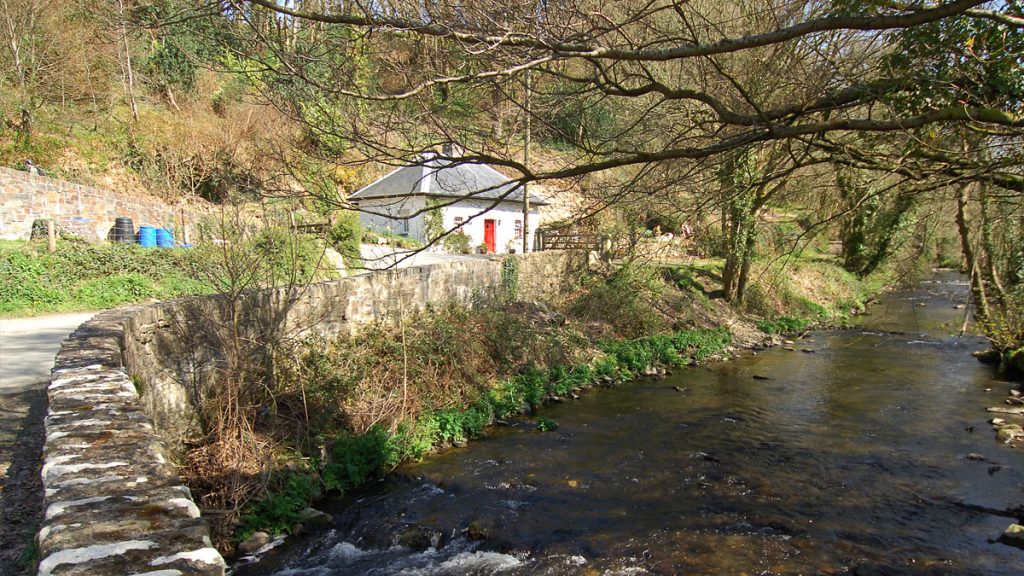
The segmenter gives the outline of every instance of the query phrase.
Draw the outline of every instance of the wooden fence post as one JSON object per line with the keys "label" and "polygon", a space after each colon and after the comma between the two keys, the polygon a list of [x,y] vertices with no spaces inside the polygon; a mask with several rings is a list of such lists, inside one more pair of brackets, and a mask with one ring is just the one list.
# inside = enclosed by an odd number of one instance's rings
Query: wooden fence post
{"label": "wooden fence post", "polygon": [[53,253],[56,251],[56,236],[55,227],[53,219],[48,219],[47,222],[48,250],[48,252]]}

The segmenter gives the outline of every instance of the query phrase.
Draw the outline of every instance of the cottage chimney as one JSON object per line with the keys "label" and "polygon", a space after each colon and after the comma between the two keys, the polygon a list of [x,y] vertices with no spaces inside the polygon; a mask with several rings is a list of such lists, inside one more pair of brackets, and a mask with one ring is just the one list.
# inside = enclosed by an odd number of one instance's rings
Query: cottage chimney
{"label": "cottage chimney", "polygon": [[442,152],[443,156],[450,158],[458,158],[462,156],[465,151],[460,147],[454,143],[449,142],[442,145]]}

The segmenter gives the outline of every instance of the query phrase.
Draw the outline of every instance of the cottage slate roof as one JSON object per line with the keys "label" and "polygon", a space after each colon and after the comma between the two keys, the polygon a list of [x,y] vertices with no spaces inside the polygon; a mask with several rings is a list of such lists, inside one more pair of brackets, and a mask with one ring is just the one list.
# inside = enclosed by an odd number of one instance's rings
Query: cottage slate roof
{"label": "cottage slate roof", "polygon": [[[521,188],[508,193],[516,185],[498,171],[484,164],[474,163],[461,163],[435,158],[423,160],[422,165],[400,167],[350,195],[349,199],[355,201],[367,199],[419,195],[453,198],[467,198],[489,200],[495,200],[505,194],[504,201],[522,202],[523,192]],[[546,200],[536,194],[530,193],[530,203],[537,205],[547,205]]]}

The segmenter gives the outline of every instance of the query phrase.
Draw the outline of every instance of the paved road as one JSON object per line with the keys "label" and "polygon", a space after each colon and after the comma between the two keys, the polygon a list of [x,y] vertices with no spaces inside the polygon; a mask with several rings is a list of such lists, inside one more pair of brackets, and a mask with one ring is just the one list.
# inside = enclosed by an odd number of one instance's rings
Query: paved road
{"label": "paved road", "polygon": [[0,575],[19,575],[32,562],[28,553],[42,515],[43,494],[40,479],[41,456],[44,432],[43,422],[47,406],[45,386],[54,358],[64,338],[93,314],[85,313],[22,319],[0,320]]}
{"label": "paved road", "polygon": [[54,357],[59,349],[62,341],[76,328],[91,317],[93,313],[70,314],[17,319],[0,319],[0,392],[16,390],[45,381],[52,367]]}
{"label": "paved road", "polygon": [[405,268],[413,266],[429,265],[448,262],[469,261],[488,257],[481,255],[472,255],[450,254],[423,251],[417,252],[413,250],[399,249],[387,246],[363,244],[360,250],[360,254],[365,268],[372,270],[378,270],[390,268]]}

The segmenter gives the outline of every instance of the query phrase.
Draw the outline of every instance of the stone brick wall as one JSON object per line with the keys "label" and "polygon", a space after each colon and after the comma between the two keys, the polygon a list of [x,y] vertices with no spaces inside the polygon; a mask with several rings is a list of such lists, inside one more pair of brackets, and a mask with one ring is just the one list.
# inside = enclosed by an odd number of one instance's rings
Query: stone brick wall
{"label": "stone brick wall", "polygon": [[121,341],[127,321],[137,310],[123,309],[99,314],[72,334],[57,356],[48,390],[49,402],[42,474],[45,491],[43,523],[37,538],[39,547],[39,576],[106,576],[139,574],[223,576],[226,564],[211,543],[208,528],[188,490],[182,483],[140,402],[133,382],[122,368]]}
{"label": "stone brick wall", "polygon": [[[501,267],[504,256],[357,275],[334,281],[314,284],[290,292],[283,289],[249,294],[238,302],[239,327],[243,337],[260,343],[276,339],[296,339],[311,335],[327,336],[354,335],[360,327],[375,323],[390,323],[433,305],[453,304],[471,307],[494,299],[502,293]],[[191,398],[201,393],[211,374],[224,363],[222,352],[230,302],[220,296],[179,300],[139,308],[127,319],[123,345],[124,363],[128,372],[143,384],[140,398],[159,431],[174,443],[188,433],[194,421]],[[507,256],[520,262],[519,296],[522,300],[556,302],[587,261],[581,254],[568,252],[543,252],[526,255]]]}
{"label": "stone brick wall", "polygon": [[105,239],[117,217],[131,217],[136,229],[142,224],[178,230],[184,225],[194,226],[196,219],[206,211],[204,204],[172,206],[155,197],[136,196],[85,186],[48,177],[31,175],[26,172],[0,167],[0,239],[16,240],[30,238],[32,222],[37,219],[54,219],[58,229],[93,241]]}
{"label": "stone brick wall", "polygon": [[[351,335],[367,324],[392,322],[432,305],[454,304],[473,307],[502,295],[502,258],[497,257],[361,275],[291,290],[280,289],[249,294],[234,305],[222,296],[200,297],[107,311],[94,317],[74,332],[58,354],[49,387],[50,411],[46,421],[43,476],[46,512],[39,535],[40,576],[187,575],[223,575],[225,563],[210,543],[208,530],[187,488],[180,483],[167,451],[180,449],[182,437],[191,431],[196,417],[195,402],[223,362],[223,330],[231,308],[236,311],[242,337],[265,343],[270,336],[296,338],[308,335]],[[561,299],[587,261],[582,255],[561,251],[518,255],[520,299],[551,302]]]}

